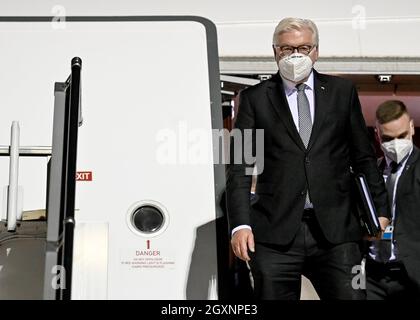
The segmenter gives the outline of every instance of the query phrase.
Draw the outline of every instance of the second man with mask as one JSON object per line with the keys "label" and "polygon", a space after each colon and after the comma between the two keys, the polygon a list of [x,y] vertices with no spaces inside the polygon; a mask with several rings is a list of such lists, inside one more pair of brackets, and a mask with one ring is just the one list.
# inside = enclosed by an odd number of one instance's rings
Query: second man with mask
{"label": "second man with mask", "polygon": [[384,239],[373,241],[370,246],[366,264],[367,286],[367,299],[372,300],[391,300],[400,299],[405,300],[420,299],[420,165],[420,151],[413,145],[412,138],[414,134],[414,124],[403,102],[396,100],[389,100],[381,104],[376,111],[376,133],[385,156],[379,160],[379,166],[386,181],[392,215],[392,223],[387,229]]}
{"label": "second man with mask", "polygon": [[[273,34],[273,52],[280,71],[271,78],[242,92],[235,127],[243,133],[247,130],[264,130],[264,155],[257,154],[256,164],[264,160],[264,171],[258,175],[256,188],[257,200],[251,204],[249,195],[252,179],[247,161],[229,165],[227,187],[228,215],[232,236],[232,248],[237,257],[249,262],[254,281],[255,296],[259,299],[299,299],[302,273],[310,279],[321,299],[365,299],[365,292],[352,286],[353,268],[361,263],[362,255],[359,246],[362,236],[362,230],[356,214],[352,210],[351,179],[351,169],[366,176],[380,219],[382,228],[386,227],[390,217],[385,186],[376,164],[376,158],[363,117],[356,89],[348,80],[321,74],[312,69],[318,57],[319,44],[317,27],[311,20],[287,17],[279,23]],[[244,133],[244,146],[255,145],[255,141],[248,141]],[[232,160],[239,148],[232,142]]]}

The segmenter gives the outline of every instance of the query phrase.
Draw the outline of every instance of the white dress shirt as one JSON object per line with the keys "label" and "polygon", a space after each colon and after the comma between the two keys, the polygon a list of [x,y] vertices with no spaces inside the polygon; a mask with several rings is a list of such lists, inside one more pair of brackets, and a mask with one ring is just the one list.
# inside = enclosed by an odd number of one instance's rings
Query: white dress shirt
{"label": "white dress shirt", "polygon": [[[289,108],[293,118],[293,120],[298,132],[299,132],[299,118],[297,100],[297,93],[296,84],[282,77],[281,77],[283,82],[284,92],[286,96],[288,103]],[[308,99],[309,104],[312,123],[314,123],[314,111],[315,107],[314,94],[314,81],[313,70],[307,79],[304,83],[306,84],[305,93]],[[241,229],[251,229],[250,225],[240,225],[232,230],[232,235],[237,231]]]}

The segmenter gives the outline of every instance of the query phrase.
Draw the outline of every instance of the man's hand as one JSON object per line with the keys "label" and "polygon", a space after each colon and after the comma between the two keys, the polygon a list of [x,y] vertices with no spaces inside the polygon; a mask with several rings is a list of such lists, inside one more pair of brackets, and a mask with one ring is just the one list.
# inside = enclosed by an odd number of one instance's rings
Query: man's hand
{"label": "man's hand", "polygon": [[386,228],[390,223],[391,222],[388,218],[384,217],[379,217],[378,219],[380,224],[381,232],[380,231],[376,237],[367,237],[366,240],[370,241],[381,240],[384,232]]}
{"label": "man's hand", "polygon": [[253,234],[251,230],[244,228],[246,229],[241,229],[235,232],[232,237],[231,242],[232,248],[234,253],[236,257],[240,258],[242,260],[247,261],[251,260],[248,254],[248,247],[251,252],[255,252],[255,247],[254,238]]}
{"label": "man's hand", "polygon": [[390,223],[391,222],[388,218],[384,217],[380,217],[378,218],[381,228],[382,232],[384,232],[386,228]]}

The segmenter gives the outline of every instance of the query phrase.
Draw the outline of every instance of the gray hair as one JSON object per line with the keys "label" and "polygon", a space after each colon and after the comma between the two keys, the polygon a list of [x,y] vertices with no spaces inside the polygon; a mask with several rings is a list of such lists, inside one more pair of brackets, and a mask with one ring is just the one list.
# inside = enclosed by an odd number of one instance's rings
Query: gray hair
{"label": "gray hair", "polygon": [[274,45],[278,44],[277,41],[279,35],[285,32],[289,32],[295,30],[309,29],[312,32],[314,45],[318,46],[319,42],[319,38],[318,31],[317,27],[313,21],[309,19],[293,18],[290,17],[282,19],[276,27],[273,36],[273,43]]}

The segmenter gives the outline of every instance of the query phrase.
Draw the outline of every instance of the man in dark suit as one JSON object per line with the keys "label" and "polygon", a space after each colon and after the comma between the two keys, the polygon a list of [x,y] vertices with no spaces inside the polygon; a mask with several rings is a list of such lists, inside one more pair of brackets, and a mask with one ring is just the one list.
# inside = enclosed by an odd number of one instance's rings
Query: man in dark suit
{"label": "man in dark suit", "polygon": [[[247,89],[242,92],[234,130],[243,133],[243,143],[236,143],[241,139],[233,139],[231,145],[231,160],[250,145],[257,154],[255,163],[247,163],[247,157],[243,155],[243,162],[228,165],[227,193],[228,215],[232,236],[232,249],[237,257],[249,262],[253,276],[255,296],[259,299],[299,299],[302,273],[310,279],[321,299],[365,299],[365,291],[352,287],[353,268],[361,263],[362,255],[359,246],[363,234],[356,214],[352,212],[351,183],[351,169],[365,174],[377,208],[383,229],[388,223],[389,212],[385,186],[376,164],[374,150],[370,142],[355,87],[347,80],[321,74],[313,70],[313,63],[318,59],[318,33],[316,25],[308,19],[286,18],[279,23],[274,32],[273,41],[274,56],[280,71],[270,79]],[[249,174],[254,164],[259,172],[256,189],[257,199],[250,204],[249,194],[252,178]],[[255,137],[259,129],[264,129],[264,155],[257,151],[263,149],[255,145]],[[244,133],[248,130],[255,133],[251,136]]]}
{"label": "man in dark suit", "polygon": [[376,114],[377,123],[376,130],[377,136],[385,156],[378,162],[386,182],[392,215],[392,222],[385,233],[385,240],[378,240],[371,243],[366,263],[367,288],[367,299],[372,300],[403,299],[420,299],[420,153],[418,148],[413,145],[412,138],[414,134],[414,124],[403,102],[396,100],[392,100],[382,103],[378,108]]}

